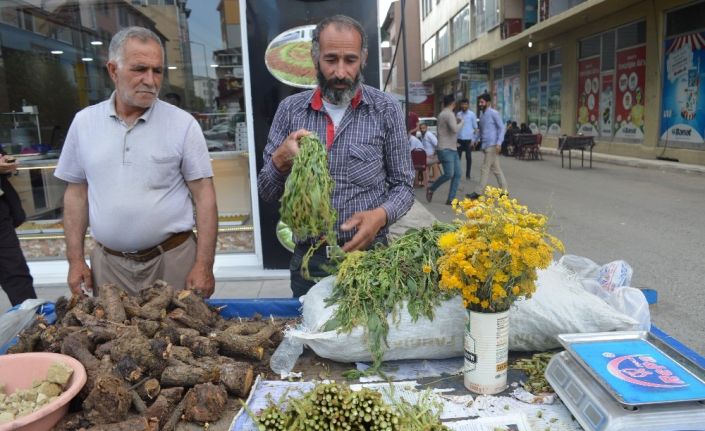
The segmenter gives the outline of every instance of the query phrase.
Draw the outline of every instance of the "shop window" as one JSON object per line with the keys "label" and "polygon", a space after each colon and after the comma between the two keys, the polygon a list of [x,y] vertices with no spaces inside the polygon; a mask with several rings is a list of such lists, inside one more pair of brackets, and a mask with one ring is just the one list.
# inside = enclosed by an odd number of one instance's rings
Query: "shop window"
{"label": "shop window", "polygon": [[697,150],[705,150],[705,118],[701,114],[705,109],[705,100],[702,96],[702,75],[705,68],[705,2],[699,2],[690,6],[670,11],[666,15],[666,37],[662,49],[663,61],[659,137],[659,144],[664,146]]}
{"label": "shop window", "polygon": [[450,39],[448,29],[448,25],[444,25],[438,32],[437,38],[438,48],[438,59],[445,57],[450,53]]}
{"label": "shop window", "polygon": [[607,32],[602,35],[602,40],[601,47],[602,45],[601,58],[601,69],[604,71],[609,71],[614,69],[615,53],[615,32]]}
{"label": "shop window", "polygon": [[617,49],[622,49],[645,43],[646,39],[646,24],[643,20],[642,21],[622,27],[617,30]]}
{"label": "shop window", "polygon": [[470,14],[469,7],[467,6],[452,18],[451,23],[452,29],[451,33],[452,39],[452,49],[453,51],[470,42]]}
{"label": "shop window", "polygon": [[561,102],[562,68],[560,60],[561,56],[559,48],[551,51],[536,55],[529,58],[529,65],[526,94],[527,112],[527,124],[533,133],[539,133],[549,136],[559,136],[561,132]]}
{"label": "shop window", "polygon": [[666,14],[666,37],[668,38],[682,34],[688,33],[699,30],[705,29],[705,2],[698,2],[698,3],[672,11]]}
{"label": "shop window", "polygon": [[424,19],[431,13],[433,6],[432,0],[422,0],[422,18],[424,18]]}
{"label": "shop window", "polygon": [[579,44],[579,58],[586,58],[594,56],[599,55],[600,51],[600,47],[601,41],[600,36],[596,36],[581,40]]}
{"label": "shop window", "polygon": [[519,121],[520,109],[520,64],[517,62],[493,69],[493,102],[503,121]]}
{"label": "shop window", "polygon": [[[104,66],[108,59],[108,43],[120,25],[138,25],[150,28],[163,38],[168,64],[174,68],[166,71],[160,94],[161,99],[170,101],[193,115],[203,131],[212,161],[219,212],[218,253],[254,251],[249,164],[250,156],[245,118],[241,45],[227,45],[226,38],[207,29],[221,29],[219,15],[203,12],[218,10],[219,0],[199,0],[199,7],[188,11],[181,6],[164,8],[165,4],[174,4],[173,0],[139,1],[140,7],[131,7],[132,2],[103,1],[75,2],[73,14],[62,8],[57,9],[48,2],[35,2],[25,7],[0,7],[0,22],[13,25],[0,25],[0,51],[2,55],[0,91],[0,143],[4,151],[16,155],[22,168],[10,178],[20,197],[29,220],[17,230],[28,259],[63,258],[63,193],[66,185],[54,177],[53,173],[69,127],[76,113],[87,106],[107,99],[114,89]],[[170,32],[182,25],[187,25],[186,39],[171,37]],[[226,1],[220,14],[238,13]]]}
{"label": "shop window", "polygon": [[644,132],[644,107],[646,86],[645,75],[645,66],[646,58],[645,39],[646,25],[644,21],[626,25],[580,41],[580,58],[578,64],[578,83],[577,132],[610,140],[617,139],[623,142],[639,142],[643,140]]}
{"label": "shop window", "polygon": [[424,67],[426,68],[430,66],[435,63],[436,59],[436,36],[434,35],[430,38],[424,43],[423,47]]}

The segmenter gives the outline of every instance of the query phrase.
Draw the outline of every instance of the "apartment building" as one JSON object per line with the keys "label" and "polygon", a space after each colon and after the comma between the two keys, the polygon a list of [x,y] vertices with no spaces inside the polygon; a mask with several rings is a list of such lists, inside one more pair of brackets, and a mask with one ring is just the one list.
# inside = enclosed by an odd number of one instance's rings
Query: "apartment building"
{"label": "apartment building", "polygon": [[594,136],[597,144],[596,151],[625,156],[674,159],[684,163],[705,164],[705,94],[700,85],[705,71],[705,32],[705,1],[664,0],[656,1],[622,0],[421,0],[421,47],[423,63],[422,80],[432,85],[437,95],[453,94],[474,99],[485,90],[492,94],[494,103],[504,119],[527,123],[533,131],[544,134],[544,145],[557,146],[558,136],[579,134]]}

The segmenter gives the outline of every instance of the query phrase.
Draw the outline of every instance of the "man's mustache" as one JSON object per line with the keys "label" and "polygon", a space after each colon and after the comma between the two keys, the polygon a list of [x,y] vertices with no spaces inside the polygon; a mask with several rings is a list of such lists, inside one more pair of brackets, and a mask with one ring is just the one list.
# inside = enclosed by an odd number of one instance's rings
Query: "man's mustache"
{"label": "man's mustache", "polygon": [[341,85],[347,85],[348,87],[352,86],[355,82],[351,79],[345,78],[332,78],[327,81],[327,84],[330,88],[330,86]]}

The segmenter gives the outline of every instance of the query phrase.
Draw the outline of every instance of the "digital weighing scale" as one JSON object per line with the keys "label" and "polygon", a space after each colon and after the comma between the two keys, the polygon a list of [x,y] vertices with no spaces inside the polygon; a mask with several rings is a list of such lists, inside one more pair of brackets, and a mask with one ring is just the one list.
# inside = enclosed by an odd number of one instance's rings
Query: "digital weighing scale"
{"label": "digital weighing scale", "polygon": [[583,428],[588,431],[705,431],[705,370],[647,332],[641,331],[617,332],[559,335],[559,340],[566,350],[554,356],[546,368],[546,378],[563,402]]}

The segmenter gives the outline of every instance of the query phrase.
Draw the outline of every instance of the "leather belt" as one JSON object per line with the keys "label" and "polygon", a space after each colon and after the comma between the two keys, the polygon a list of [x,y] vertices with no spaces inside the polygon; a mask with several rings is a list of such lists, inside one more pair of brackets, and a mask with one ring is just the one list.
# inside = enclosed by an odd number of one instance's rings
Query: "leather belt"
{"label": "leather belt", "polygon": [[192,230],[178,233],[172,235],[164,241],[156,246],[151,248],[132,252],[124,252],[116,251],[99,244],[104,251],[109,254],[133,260],[139,262],[146,262],[161,255],[162,254],[177,247],[182,244],[193,235]]}

